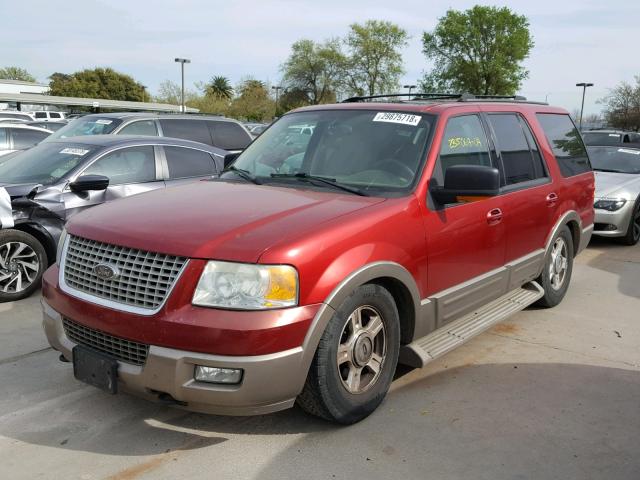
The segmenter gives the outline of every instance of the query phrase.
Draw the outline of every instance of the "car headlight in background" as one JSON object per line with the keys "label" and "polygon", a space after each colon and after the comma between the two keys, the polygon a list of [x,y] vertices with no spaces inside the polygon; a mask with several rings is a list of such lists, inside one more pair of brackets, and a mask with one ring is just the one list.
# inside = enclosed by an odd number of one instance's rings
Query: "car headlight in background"
{"label": "car headlight in background", "polygon": [[216,261],[209,261],[205,267],[194,293],[192,303],[199,306],[254,310],[288,307],[297,305],[298,299],[298,276],[295,268],[287,265],[268,265],[246,264]]}
{"label": "car headlight in background", "polygon": [[56,265],[60,266],[60,262],[62,255],[64,245],[67,235],[66,229],[63,229],[59,238],[57,247],[56,256]]}
{"label": "car headlight in background", "polygon": [[616,211],[622,208],[626,204],[626,199],[615,198],[613,199],[597,199],[594,204],[594,209],[601,209],[609,211]]}

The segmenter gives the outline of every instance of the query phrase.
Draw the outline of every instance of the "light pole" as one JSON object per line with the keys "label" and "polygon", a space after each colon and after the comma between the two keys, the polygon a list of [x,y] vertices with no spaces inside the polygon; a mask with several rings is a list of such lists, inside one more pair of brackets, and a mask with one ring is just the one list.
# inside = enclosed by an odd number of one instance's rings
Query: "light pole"
{"label": "light pole", "polygon": [[411,90],[417,87],[415,86],[417,85],[404,85],[403,89],[404,88],[405,88],[409,90],[408,93],[409,97],[411,94]]}
{"label": "light pole", "polygon": [[183,114],[186,110],[185,108],[184,85],[184,67],[185,63],[191,63],[190,59],[182,58],[175,58],[175,62],[180,63],[181,65],[181,111]]}
{"label": "light pole", "polygon": [[275,114],[277,117],[278,113],[279,93],[279,91],[283,89],[283,87],[281,86],[273,86],[271,87],[274,91],[275,90],[276,97],[275,106]]}
{"label": "light pole", "polygon": [[586,88],[595,85],[592,83],[586,83],[582,82],[584,83],[577,83],[576,86],[579,87],[583,87],[582,102],[580,111],[579,128],[580,132],[582,129],[582,125],[583,113]]}

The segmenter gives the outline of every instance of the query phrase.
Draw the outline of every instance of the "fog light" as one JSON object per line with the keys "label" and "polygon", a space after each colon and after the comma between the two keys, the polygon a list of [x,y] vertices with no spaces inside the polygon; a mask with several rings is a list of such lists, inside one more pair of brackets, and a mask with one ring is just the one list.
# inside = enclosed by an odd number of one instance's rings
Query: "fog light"
{"label": "fog light", "polygon": [[234,369],[202,366],[196,365],[194,376],[195,380],[209,383],[224,384],[238,384],[242,379],[243,373],[243,369]]}

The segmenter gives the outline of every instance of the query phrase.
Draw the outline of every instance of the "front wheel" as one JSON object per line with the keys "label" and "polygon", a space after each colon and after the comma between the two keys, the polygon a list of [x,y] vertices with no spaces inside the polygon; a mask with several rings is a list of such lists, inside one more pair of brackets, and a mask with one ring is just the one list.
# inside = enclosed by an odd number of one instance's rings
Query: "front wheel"
{"label": "front wheel", "polygon": [[631,216],[629,224],[626,235],[622,238],[622,242],[627,245],[632,246],[637,244],[640,239],[640,198],[634,206]]}
{"label": "front wheel", "polygon": [[374,411],[383,400],[390,386],[397,364],[400,340],[399,314],[392,295],[380,285],[368,284],[359,287],[347,298],[333,316],[324,332],[311,365],[303,392],[299,395],[297,402],[306,412],[330,421],[346,424],[358,422]]}
{"label": "front wheel", "polygon": [[561,302],[565,295],[569,285],[572,273],[573,261],[574,256],[572,235],[568,227],[565,225],[556,234],[552,240],[551,247],[547,254],[543,271],[539,278],[535,280],[543,287],[544,295],[536,304],[547,308],[556,306]]}
{"label": "front wheel", "polygon": [[9,229],[0,231],[0,302],[5,302],[17,300],[28,297],[39,287],[43,273],[47,265],[47,257],[43,246],[35,237],[22,231]]}

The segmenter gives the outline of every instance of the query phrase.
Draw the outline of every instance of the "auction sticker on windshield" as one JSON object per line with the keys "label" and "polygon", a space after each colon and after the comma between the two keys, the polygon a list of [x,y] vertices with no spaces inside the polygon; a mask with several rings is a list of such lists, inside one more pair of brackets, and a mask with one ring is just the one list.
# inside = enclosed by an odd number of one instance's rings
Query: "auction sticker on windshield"
{"label": "auction sticker on windshield", "polygon": [[374,122],[385,122],[402,124],[414,126],[418,125],[421,119],[421,116],[410,114],[399,113],[391,112],[378,112],[373,119]]}
{"label": "auction sticker on windshield", "polygon": [[97,119],[95,123],[97,124],[108,125],[112,123],[112,120],[104,119]]}
{"label": "auction sticker on windshield", "polygon": [[61,154],[66,154],[82,156],[89,152],[90,151],[86,149],[76,148],[67,147],[60,151]]}

